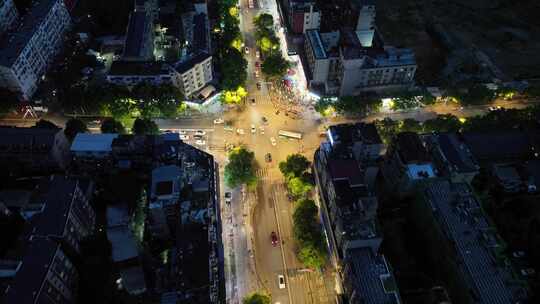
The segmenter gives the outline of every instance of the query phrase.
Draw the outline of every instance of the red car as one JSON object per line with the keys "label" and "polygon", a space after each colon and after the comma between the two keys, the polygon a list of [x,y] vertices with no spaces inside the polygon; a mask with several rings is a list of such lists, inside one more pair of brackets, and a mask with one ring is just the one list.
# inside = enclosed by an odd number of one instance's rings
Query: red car
{"label": "red car", "polygon": [[260,68],[260,64],[257,60],[257,62],[255,62],[255,66],[258,68]]}
{"label": "red car", "polygon": [[278,238],[276,233],[274,232],[272,232],[271,235],[271,240],[272,244],[274,247],[277,246],[278,242]]}

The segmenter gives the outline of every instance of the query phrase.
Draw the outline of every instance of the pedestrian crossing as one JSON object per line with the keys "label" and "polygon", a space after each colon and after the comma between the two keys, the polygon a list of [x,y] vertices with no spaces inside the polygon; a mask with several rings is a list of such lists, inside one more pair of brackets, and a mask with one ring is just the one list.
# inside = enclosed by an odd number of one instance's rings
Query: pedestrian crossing
{"label": "pedestrian crossing", "polygon": [[261,167],[256,170],[256,174],[257,178],[259,181],[268,180],[268,168],[266,167]]}

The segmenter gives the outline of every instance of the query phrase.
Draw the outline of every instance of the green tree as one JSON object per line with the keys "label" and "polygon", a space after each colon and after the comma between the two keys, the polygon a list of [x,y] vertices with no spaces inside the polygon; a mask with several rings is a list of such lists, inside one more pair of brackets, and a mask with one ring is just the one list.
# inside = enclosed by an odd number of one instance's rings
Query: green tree
{"label": "green tree", "polygon": [[122,124],[122,123],[112,118],[106,118],[102,123],[100,127],[102,133],[113,133],[124,134],[127,132]]}
{"label": "green tree", "polygon": [[399,131],[399,127],[397,122],[387,117],[382,120],[377,120],[374,122],[379,134],[383,140],[384,142],[388,144],[391,140]]}
{"label": "green tree", "polygon": [[422,131],[422,126],[419,121],[409,118],[407,118],[403,120],[400,125],[400,132],[416,132],[418,133]]}
{"label": "green tree", "polygon": [[221,71],[223,76],[222,85],[224,90],[233,91],[237,90],[237,88],[244,85],[247,78],[247,62],[244,58],[242,54],[236,49],[232,48],[228,48],[225,52],[222,57],[221,64]]}
{"label": "green tree", "polygon": [[225,167],[224,175],[226,184],[230,187],[236,187],[242,184],[246,184],[251,187],[255,186],[257,181],[255,170],[255,160],[254,153],[248,150],[243,147],[239,147],[231,151],[228,156],[229,162]]}
{"label": "green tree", "polygon": [[244,298],[242,303],[245,304],[270,304],[271,302],[271,297],[267,294],[261,293],[257,293],[257,292],[249,295]]}
{"label": "green tree", "polygon": [[86,124],[82,121],[78,119],[74,118],[67,120],[64,132],[64,133],[68,139],[68,140],[72,141],[75,137],[77,133],[83,133],[88,132],[88,130]]}
{"label": "green tree", "polygon": [[307,171],[310,166],[309,160],[304,156],[300,154],[292,154],[287,156],[286,160],[279,163],[279,168],[282,174],[286,177],[301,177],[304,172]]}
{"label": "green tree", "polygon": [[53,123],[47,120],[41,119],[35,124],[35,126],[33,127],[44,129],[58,129],[59,127]]}
{"label": "green tree", "polygon": [[271,14],[266,13],[262,13],[255,17],[253,22],[255,26],[259,29],[272,29],[274,24],[273,17]]}
{"label": "green tree", "polygon": [[363,98],[355,96],[342,96],[338,100],[334,105],[334,107],[339,114],[343,115],[348,114],[361,115],[365,115],[369,109],[377,107],[380,103],[380,99],[371,98],[371,99],[367,98]]}
{"label": "green tree", "polygon": [[303,177],[294,177],[289,179],[287,183],[287,187],[291,194],[293,196],[296,198],[300,198],[304,197],[313,189],[313,185],[305,180]]}
{"label": "green tree", "polygon": [[270,78],[279,78],[283,77],[286,73],[290,65],[280,53],[276,53],[266,57],[261,67],[263,73]]}
{"label": "green tree", "polygon": [[449,114],[440,114],[435,118],[424,121],[423,125],[424,127],[424,132],[453,132],[457,131],[461,128],[462,124],[456,116]]}
{"label": "green tree", "polygon": [[303,199],[298,201],[293,216],[293,234],[299,246],[297,254],[299,259],[306,267],[315,268],[320,268],[325,264],[327,256],[326,248],[320,225],[318,221],[318,209],[313,200]]}
{"label": "green tree", "polygon": [[320,248],[315,247],[314,245],[310,244],[300,249],[298,255],[299,260],[308,268],[319,269],[325,264],[327,258],[327,254],[325,250]]}
{"label": "green tree", "polygon": [[464,105],[474,105],[487,104],[491,102],[495,96],[495,93],[482,84],[475,84],[468,88],[467,92],[463,94],[464,93],[457,93],[459,101]]}
{"label": "green tree", "polygon": [[132,128],[132,132],[137,135],[150,135],[159,134],[159,129],[156,123],[153,121],[149,119],[139,118],[137,118],[134,123]]}
{"label": "green tree", "polygon": [[0,89],[0,114],[10,113],[11,112],[17,109],[17,106],[19,106],[19,101],[17,100],[17,96],[12,92],[8,90],[4,89]]}

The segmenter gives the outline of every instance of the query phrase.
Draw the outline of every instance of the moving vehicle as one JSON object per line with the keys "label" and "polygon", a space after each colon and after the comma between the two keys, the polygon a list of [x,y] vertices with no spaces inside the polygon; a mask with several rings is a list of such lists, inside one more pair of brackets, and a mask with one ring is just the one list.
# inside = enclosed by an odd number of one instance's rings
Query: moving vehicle
{"label": "moving vehicle", "polygon": [[282,275],[278,275],[278,281],[279,289],[284,289],[286,288],[285,281],[285,277]]}
{"label": "moving vehicle", "polygon": [[[255,63],[256,68],[260,68],[260,64],[258,61],[256,62]],[[258,51],[257,52],[258,54]]]}
{"label": "moving vehicle", "polygon": [[249,54],[249,48],[247,47],[245,47],[245,53],[248,54]]}
{"label": "moving vehicle", "polygon": [[196,140],[195,143],[197,145],[202,146],[206,145],[206,144],[205,140],[198,139],[200,140]]}
{"label": "moving vehicle", "polygon": [[251,124],[251,133],[254,134],[256,133],[256,128],[254,124]]}
{"label": "moving vehicle", "polygon": [[244,135],[245,133],[243,129],[239,128],[236,130],[236,131],[238,135]]}
{"label": "moving vehicle", "polygon": [[268,125],[268,119],[267,118],[263,116],[261,119],[263,124],[264,125]]}
{"label": "moving vehicle", "polygon": [[260,57],[260,53],[257,49],[256,54],[256,58],[259,59]]}
{"label": "moving vehicle", "polygon": [[264,135],[265,133],[264,127],[262,126],[260,126],[259,129],[261,135]]}
{"label": "moving vehicle", "polygon": [[230,204],[232,200],[232,193],[230,192],[225,192],[224,198],[225,196],[225,202],[226,204]]}
{"label": "moving vehicle", "polygon": [[269,163],[272,162],[272,157],[270,153],[267,153],[265,156],[265,161]]}
{"label": "moving vehicle", "polygon": [[260,90],[261,88],[261,83],[257,82],[256,85],[257,89]]}
{"label": "moving vehicle", "polygon": [[184,135],[180,134],[179,137],[181,140],[186,141],[184,140],[189,140],[189,136],[188,135]]}
{"label": "moving vehicle", "polygon": [[254,98],[252,98],[251,101],[251,105],[254,106],[256,105],[256,102]]}
{"label": "moving vehicle", "polygon": [[278,242],[278,238],[276,233],[273,230],[271,233],[271,242],[274,247],[277,246]]}
{"label": "moving vehicle", "polygon": [[181,130],[179,130],[178,133],[182,135],[186,135],[187,133],[187,131]]}
{"label": "moving vehicle", "polygon": [[259,76],[259,74],[258,70],[255,70],[255,74],[254,72],[256,78],[260,77]]}
{"label": "moving vehicle", "polygon": [[278,134],[280,135],[278,136],[288,137],[286,138],[300,139],[298,140],[302,139],[302,133],[295,132],[289,131],[279,130]]}
{"label": "moving vehicle", "polygon": [[197,130],[196,132],[195,130],[195,135],[199,135],[202,136],[206,135],[206,132],[202,130]]}
{"label": "moving vehicle", "polygon": [[270,139],[272,146],[276,146],[277,144],[276,139],[273,137],[270,138]]}
{"label": "moving vehicle", "polygon": [[202,140],[203,138],[203,136],[201,135],[194,135],[193,138],[197,140]]}
{"label": "moving vehicle", "polygon": [[216,124],[223,124],[224,122],[225,121],[221,118],[217,118],[219,119],[214,119],[213,123]]}

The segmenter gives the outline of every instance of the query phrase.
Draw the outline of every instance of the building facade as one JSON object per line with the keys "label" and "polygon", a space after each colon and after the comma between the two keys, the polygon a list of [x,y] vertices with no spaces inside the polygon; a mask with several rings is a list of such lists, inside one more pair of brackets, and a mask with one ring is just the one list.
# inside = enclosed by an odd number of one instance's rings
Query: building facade
{"label": "building facade", "polygon": [[174,68],[177,73],[177,80],[178,86],[185,96],[191,96],[202,89],[213,80],[212,56],[205,53],[200,53],[187,60],[176,64]]}
{"label": "building facade", "polygon": [[114,61],[107,75],[107,81],[112,84],[124,86],[134,86],[141,83],[146,83],[154,85],[169,84],[176,86],[178,86],[177,81],[177,76],[175,72],[168,64],[157,61],[142,62],[126,61]]}
{"label": "building facade", "polygon": [[13,0],[1,0],[0,3],[0,34],[1,34],[8,30],[15,22],[18,17],[18,12],[15,5]]}
{"label": "building facade", "polygon": [[62,45],[64,34],[70,25],[71,21],[67,8],[62,0],[41,0],[35,4],[25,16],[21,26],[17,28],[15,32],[9,33],[0,41],[0,86],[18,94],[21,99],[28,99],[36,92],[39,82]]}

